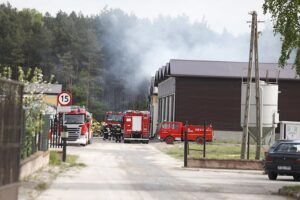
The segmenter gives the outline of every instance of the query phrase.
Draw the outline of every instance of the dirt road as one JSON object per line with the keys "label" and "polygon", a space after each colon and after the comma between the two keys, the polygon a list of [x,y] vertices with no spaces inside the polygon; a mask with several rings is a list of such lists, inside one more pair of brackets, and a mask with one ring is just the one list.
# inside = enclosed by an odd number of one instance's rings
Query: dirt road
{"label": "dirt road", "polygon": [[285,199],[287,198],[275,195],[279,188],[284,185],[295,184],[291,178],[279,177],[279,181],[269,181],[266,176],[262,172],[201,169],[183,169],[181,162],[159,151],[154,144],[119,144],[107,142],[98,139],[93,144],[86,147],[68,147],[68,154],[80,154],[80,162],[84,162],[87,166],[79,170],[73,170],[68,172],[55,180],[48,190],[44,192],[39,196],[38,200],[98,200],[103,199],[108,200],[127,199],[131,200],[150,199],[181,199],[244,199]]}

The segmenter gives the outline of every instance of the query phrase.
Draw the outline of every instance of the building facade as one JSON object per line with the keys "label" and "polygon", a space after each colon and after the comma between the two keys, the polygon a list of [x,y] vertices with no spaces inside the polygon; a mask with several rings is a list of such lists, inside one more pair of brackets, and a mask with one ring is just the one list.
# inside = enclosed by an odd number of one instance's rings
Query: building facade
{"label": "building facade", "polygon": [[[156,121],[152,123],[159,123],[163,121],[176,121],[187,122],[190,124],[195,124],[212,123],[216,131],[242,131],[240,119],[241,119],[241,84],[247,72],[248,63],[244,62],[203,61],[189,60],[171,60],[166,65],[158,70],[155,75],[152,87],[157,87],[158,93],[158,112],[153,114],[158,116]],[[284,69],[278,69],[277,64],[271,63],[262,63],[260,66],[260,73],[261,79],[274,82],[278,81],[280,93],[278,105],[280,121],[300,121],[300,111],[298,105],[300,101],[300,79],[296,75],[295,70],[288,66]]]}

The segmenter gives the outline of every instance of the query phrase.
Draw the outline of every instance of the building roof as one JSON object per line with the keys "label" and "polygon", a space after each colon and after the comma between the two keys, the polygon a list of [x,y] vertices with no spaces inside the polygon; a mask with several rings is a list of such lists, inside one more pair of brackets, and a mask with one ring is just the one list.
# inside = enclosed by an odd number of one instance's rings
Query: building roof
{"label": "building roof", "polygon": [[25,93],[29,93],[31,92],[36,93],[40,93],[52,95],[56,95],[62,92],[62,85],[60,84],[46,84],[32,83],[30,84],[25,86],[25,90],[24,88]]}
{"label": "building roof", "polygon": [[[179,76],[202,77],[209,77],[232,78],[236,78],[247,77],[248,62],[241,62],[219,61],[191,60],[171,59],[169,63],[162,67],[156,72],[155,77],[155,85],[162,81],[171,76]],[[283,79],[300,80],[299,76],[297,76],[296,71],[292,66],[293,65],[288,65],[284,68],[279,68],[277,63],[259,63],[260,77],[276,78]],[[254,78],[254,65],[252,71],[252,75]]]}

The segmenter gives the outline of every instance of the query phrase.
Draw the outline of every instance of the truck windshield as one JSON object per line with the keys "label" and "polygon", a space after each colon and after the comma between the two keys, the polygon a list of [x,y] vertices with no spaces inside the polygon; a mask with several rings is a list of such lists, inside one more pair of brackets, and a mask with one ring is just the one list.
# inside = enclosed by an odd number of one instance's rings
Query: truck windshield
{"label": "truck windshield", "polygon": [[122,115],[114,114],[108,114],[106,117],[106,121],[113,122],[122,122],[123,120],[123,116]]}
{"label": "truck windshield", "polygon": [[65,118],[65,124],[83,124],[85,122],[85,118],[83,114],[79,115],[76,115],[72,114],[74,115],[70,114],[66,114],[64,120]]}

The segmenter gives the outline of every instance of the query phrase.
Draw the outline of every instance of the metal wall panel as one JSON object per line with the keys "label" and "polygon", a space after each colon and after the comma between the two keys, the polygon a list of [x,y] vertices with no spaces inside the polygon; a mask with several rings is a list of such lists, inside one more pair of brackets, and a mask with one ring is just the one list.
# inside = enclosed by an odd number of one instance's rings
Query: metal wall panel
{"label": "metal wall panel", "polygon": [[159,82],[158,89],[159,93],[158,96],[159,98],[163,97],[168,96],[171,94],[175,93],[176,80],[175,77],[171,77],[167,79],[160,83]]}
{"label": "metal wall panel", "polygon": [[[241,79],[217,78],[207,78],[177,77],[176,80],[176,92],[175,121],[181,121],[183,122],[188,121],[192,124],[202,124],[204,120],[208,123],[212,123],[216,130],[241,131],[240,122],[241,86]],[[300,121],[300,111],[299,107],[300,99],[300,81],[286,80],[279,80],[279,91],[282,91],[279,95],[279,116],[281,121]]]}

